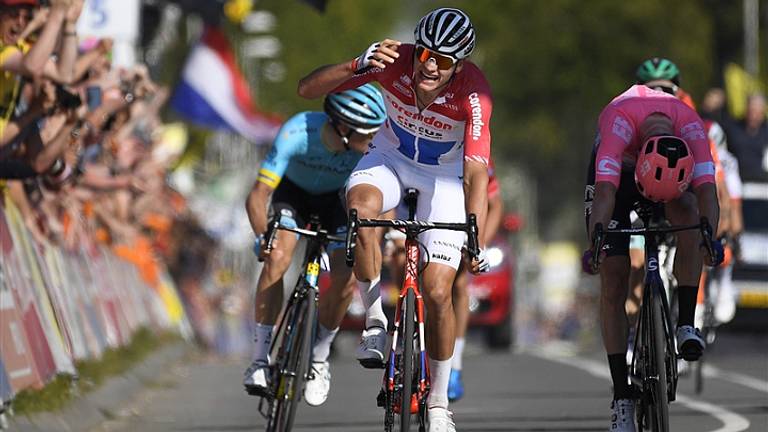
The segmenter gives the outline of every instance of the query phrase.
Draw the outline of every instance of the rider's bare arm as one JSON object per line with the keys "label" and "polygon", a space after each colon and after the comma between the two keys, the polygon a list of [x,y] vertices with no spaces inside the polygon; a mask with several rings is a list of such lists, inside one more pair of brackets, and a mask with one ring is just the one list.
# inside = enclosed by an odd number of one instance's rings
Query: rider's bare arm
{"label": "rider's bare arm", "polygon": [[274,189],[260,181],[256,181],[246,201],[246,210],[254,233],[258,236],[262,235],[267,230],[267,205],[270,196]]}
{"label": "rider's bare arm", "polygon": [[694,192],[697,198],[700,216],[706,217],[711,227],[716,228],[719,222],[719,207],[715,183],[706,182],[694,187]]}
{"label": "rider's bare arm", "polygon": [[350,62],[338,63],[340,64],[322,66],[314,70],[308,75],[300,80],[297,91],[299,96],[309,99],[315,99],[325,95],[354,76],[354,72],[350,66]]}
{"label": "rider's bare arm", "polygon": [[392,64],[399,56],[397,50],[402,42],[396,40],[387,39],[373,44],[361,55],[355,59],[337,64],[321,66],[299,81],[297,93],[302,97],[309,99],[319,98],[329,93],[350,79],[369,68],[385,69],[388,64]]}
{"label": "rider's bare arm", "polygon": [[487,165],[474,160],[464,160],[464,173],[463,184],[465,196],[465,205],[466,213],[470,214],[474,213],[477,217],[478,231],[478,239],[480,243],[480,248],[485,248],[486,244],[485,239],[486,219],[488,208],[488,195],[487,191],[489,178]]}
{"label": "rider's bare arm", "polygon": [[501,195],[498,193],[488,199],[488,209],[486,218],[484,239],[486,244],[490,242],[496,234],[501,224],[504,209],[503,202]]}
{"label": "rider's bare arm", "polygon": [[605,228],[607,228],[612,215],[615,203],[615,197],[617,188],[613,183],[606,181],[598,181],[595,186],[595,191],[589,223],[589,238],[591,242],[595,225],[599,223]]}

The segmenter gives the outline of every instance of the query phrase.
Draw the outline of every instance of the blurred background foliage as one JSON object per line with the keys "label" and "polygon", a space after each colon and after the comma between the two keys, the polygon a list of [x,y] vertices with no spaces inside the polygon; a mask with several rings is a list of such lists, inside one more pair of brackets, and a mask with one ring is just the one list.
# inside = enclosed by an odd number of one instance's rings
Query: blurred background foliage
{"label": "blurred background foliage", "polygon": [[[469,14],[477,30],[478,45],[471,59],[483,69],[493,89],[492,151],[501,175],[507,170],[521,170],[534,186],[539,233],[544,241],[582,237],[581,211],[585,174],[599,110],[634,82],[635,67],[648,56],[665,56],[675,61],[681,70],[682,86],[698,102],[709,87],[722,85],[722,68],[729,62],[743,62],[742,1],[692,0],[681,1],[647,0],[632,2],[609,0],[558,0],[536,1],[510,0],[439,1],[423,0],[392,0],[388,2],[351,0],[328,0],[324,14],[301,1],[263,0],[255,2],[255,8],[273,13],[277,24],[270,34],[278,38],[281,48],[275,59],[239,57],[261,109],[287,117],[301,110],[321,110],[321,101],[303,100],[296,95],[297,80],[318,66],[354,58],[373,41],[389,37],[412,42],[412,30],[420,16],[438,6],[460,7]],[[231,23],[227,28],[237,47],[251,36]],[[277,77],[263,79],[274,61],[283,67]],[[768,1],[760,0],[760,12],[768,17]],[[765,18],[759,40],[766,41]],[[767,55],[763,55],[761,71],[765,71]]]}

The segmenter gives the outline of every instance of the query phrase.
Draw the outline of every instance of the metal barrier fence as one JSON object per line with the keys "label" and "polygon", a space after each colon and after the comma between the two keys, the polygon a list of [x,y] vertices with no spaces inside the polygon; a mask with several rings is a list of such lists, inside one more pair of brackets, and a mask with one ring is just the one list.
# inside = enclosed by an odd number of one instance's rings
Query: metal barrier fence
{"label": "metal barrier fence", "polygon": [[18,391],[29,388],[40,388],[59,374],[76,374],[75,361],[100,358],[105,350],[127,345],[138,328],[148,328],[155,331],[176,330],[184,336],[190,336],[190,327],[176,289],[164,266],[158,263],[159,277],[149,281],[142,276],[137,265],[119,257],[107,247],[94,241],[79,245],[77,250],[65,250],[55,245],[35,243],[23,222],[19,212],[10,201],[0,199],[0,402],[7,404]]}

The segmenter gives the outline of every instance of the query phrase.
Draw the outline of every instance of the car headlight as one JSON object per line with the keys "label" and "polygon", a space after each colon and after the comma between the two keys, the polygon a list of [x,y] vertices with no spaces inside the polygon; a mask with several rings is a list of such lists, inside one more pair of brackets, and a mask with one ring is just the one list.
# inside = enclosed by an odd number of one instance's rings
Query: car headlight
{"label": "car headlight", "polygon": [[486,256],[488,260],[490,267],[493,268],[497,267],[502,264],[504,257],[504,253],[501,248],[495,247],[491,247],[486,250]]}

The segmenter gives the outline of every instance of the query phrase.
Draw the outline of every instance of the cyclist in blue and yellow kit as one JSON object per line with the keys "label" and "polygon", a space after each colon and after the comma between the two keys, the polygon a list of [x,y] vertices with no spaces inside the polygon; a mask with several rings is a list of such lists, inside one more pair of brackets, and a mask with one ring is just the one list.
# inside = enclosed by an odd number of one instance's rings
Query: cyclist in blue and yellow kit
{"label": "cyclist in blue and yellow kit", "polygon": [[[296,235],[285,231],[279,231],[270,253],[260,247],[268,224],[268,213],[280,218],[281,224],[289,226],[304,226],[312,215],[318,215],[323,229],[336,234],[346,229],[347,217],[342,198],[345,184],[350,174],[362,156],[367,152],[373,136],[386,119],[383,97],[374,86],[367,84],[356,88],[328,95],[324,103],[324,112],[302,112],[289,119],[281,128],[271,150],[260,168],[258,177],[247,199],[246,207],[252,227],[257,237],[255,251],[266,260],[257,285],[255,305],[254,355],[252,363],[245,373],[244,385],[249,392],[257,394],[268,386],[268,360],[273,328],[282,307],[283,276],[289,266],[298,239]],[[307,382],[304,396],[308,404],[315,406],[322,404],[327,398],[330,386],[330,376],[328,358],[330,347],[353,294],[355,287],[351,269],[345,265],[343,249],[337,248],[330,253],[331,287],[319,300],[319,322],[312,357],[314,378]],[[272,194],[270,210],[267,205]]]}

